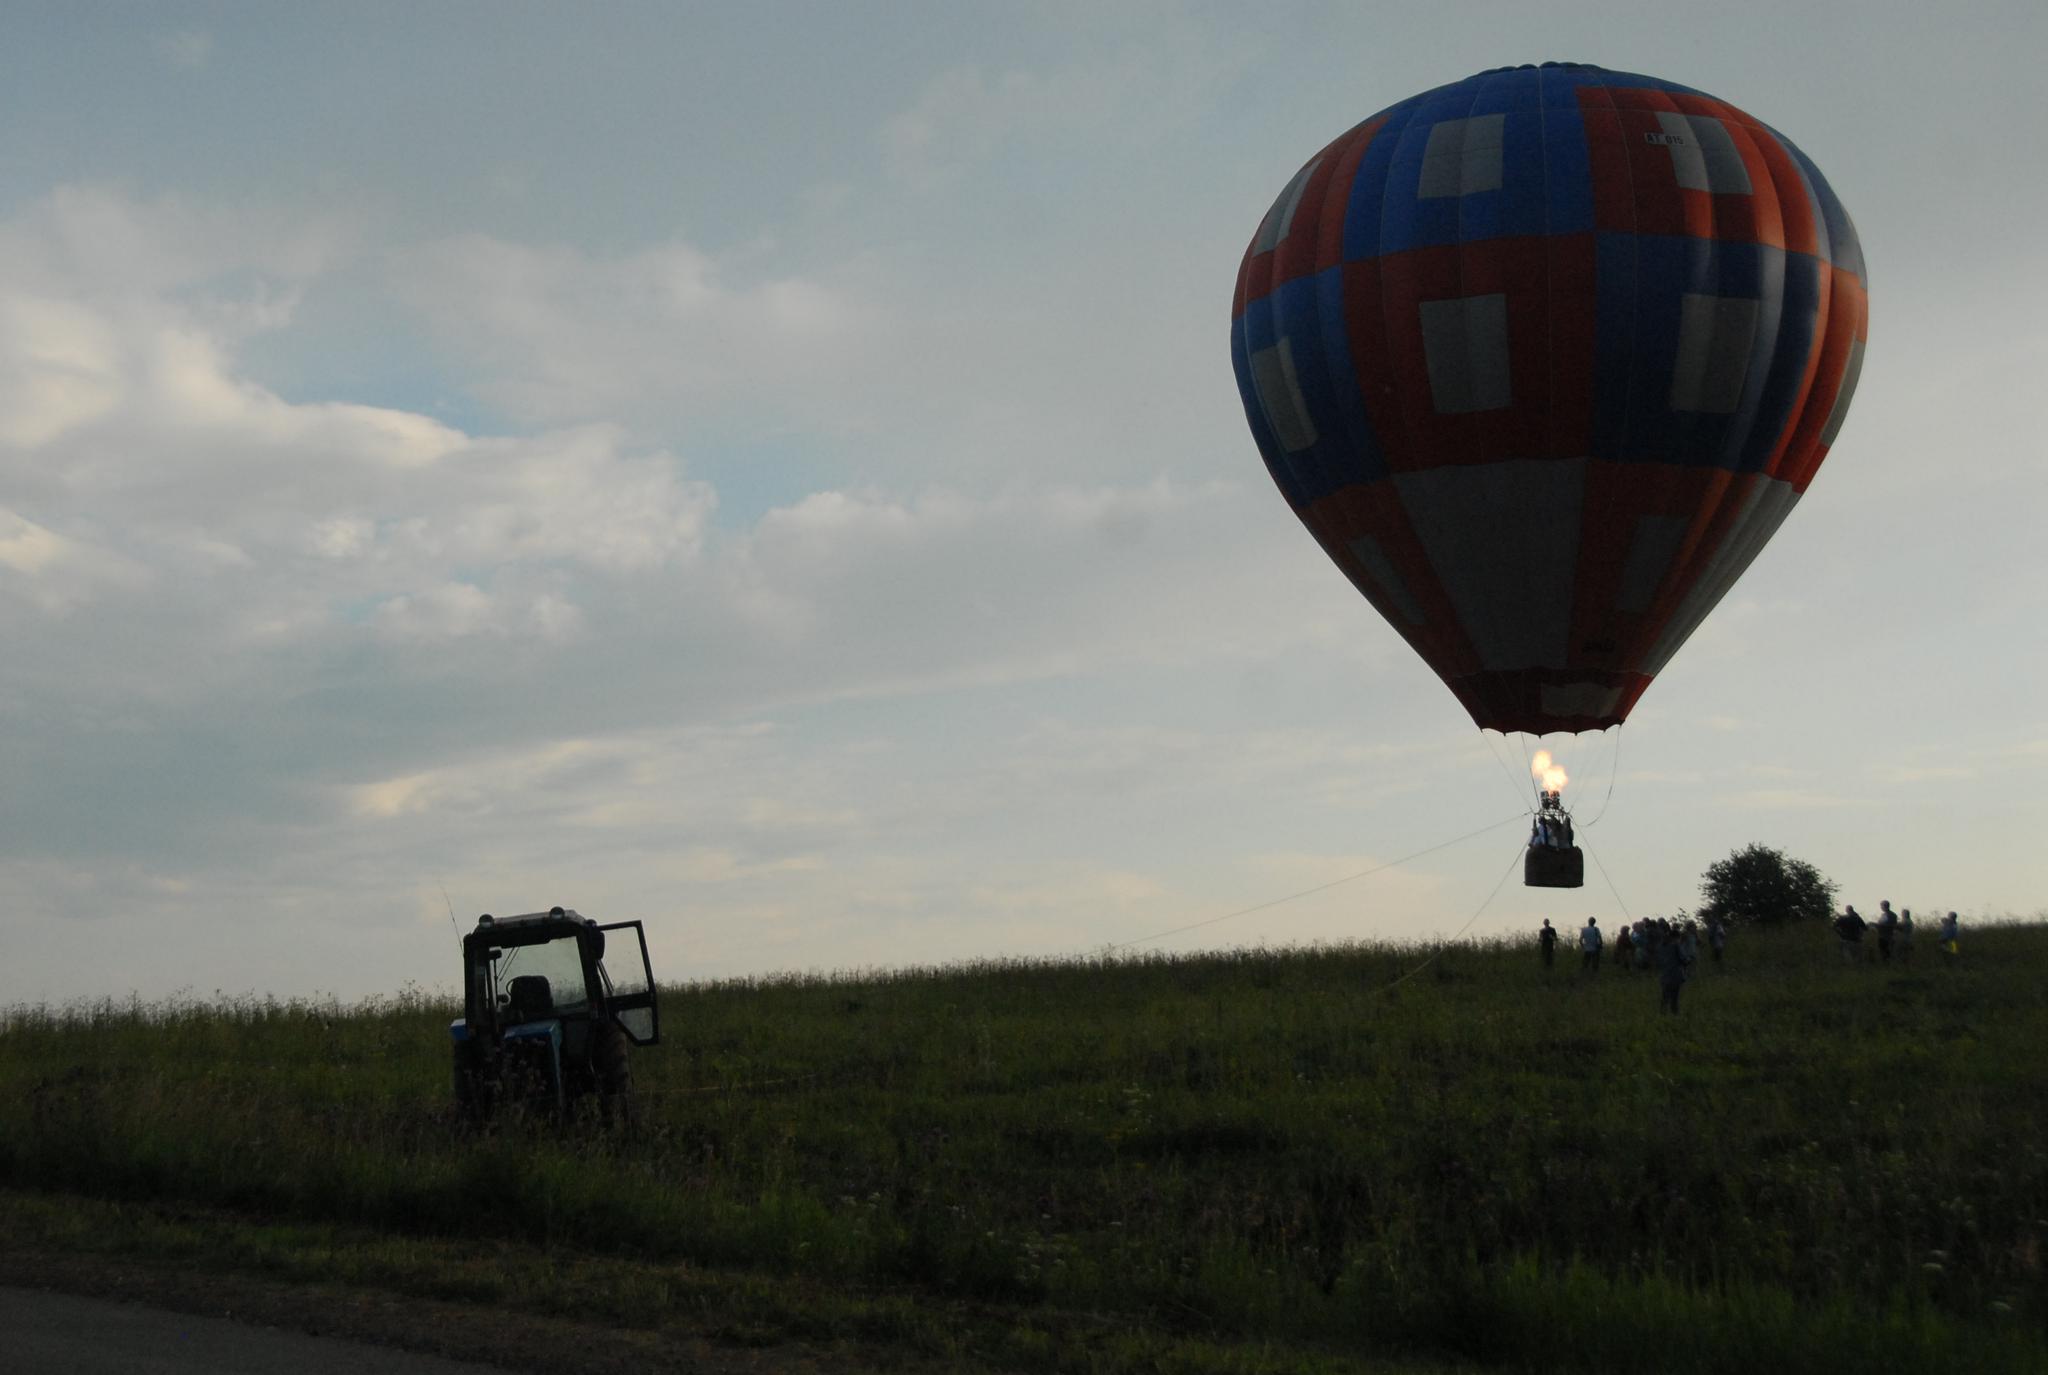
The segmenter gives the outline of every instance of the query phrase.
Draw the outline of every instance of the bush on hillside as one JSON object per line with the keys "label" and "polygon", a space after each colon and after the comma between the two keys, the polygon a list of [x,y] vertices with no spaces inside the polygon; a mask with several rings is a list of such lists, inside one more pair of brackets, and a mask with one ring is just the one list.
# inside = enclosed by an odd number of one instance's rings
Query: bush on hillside
{"label": "bush on hillside", "polygon": [[1833,899],[1839,885],[1826,878],[1811,864],[1760,844],[1752,844],[1711,865],[1703,872],[1701,916],[1773,924],[1802,919],[1828,920],[1833,915]]}

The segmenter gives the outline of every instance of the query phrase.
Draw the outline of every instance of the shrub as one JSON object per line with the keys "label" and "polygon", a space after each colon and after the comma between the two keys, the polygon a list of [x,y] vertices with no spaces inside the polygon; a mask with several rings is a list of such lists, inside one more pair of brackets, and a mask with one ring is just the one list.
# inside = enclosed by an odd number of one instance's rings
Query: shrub
{"label": "shrub", "polygon": [[1802,919],[1825,921],[1831,917],[1837,884],[1827,879],[1812,865],[1760,844],[1752,844],[1709,866],[1702,875],[1702,917],[1775,924]]}

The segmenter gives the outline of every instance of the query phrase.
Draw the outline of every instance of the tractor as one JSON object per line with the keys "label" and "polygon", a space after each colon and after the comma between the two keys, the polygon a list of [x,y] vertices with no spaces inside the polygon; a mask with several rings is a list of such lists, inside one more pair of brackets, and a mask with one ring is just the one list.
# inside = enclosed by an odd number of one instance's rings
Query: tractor
{"label": "tractor", "polygon": [[[625,1120],[630,1111],[632,1088],[628,1046],[653,1046],[659,1039],[658,1003],[640,921],[601,924],[556,906],[549,911],[502,918],[484,914],[462,942],[465,1015],[451,1023],[454,1095],[458,1109],[470,1121],[482,1121],[506,1107],[559,1121],[594,1094],[606,1121]],[[614,958],[606,963],[608,934]]]}

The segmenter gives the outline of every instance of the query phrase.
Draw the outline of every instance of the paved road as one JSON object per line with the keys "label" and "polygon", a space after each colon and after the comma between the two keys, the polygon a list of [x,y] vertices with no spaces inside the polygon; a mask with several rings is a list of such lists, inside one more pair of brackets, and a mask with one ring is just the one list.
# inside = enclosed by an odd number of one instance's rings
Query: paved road
{"label": "paved road", "polygon": [[0,1286],[0,1366],[12,1375],[245,1375],[352,1375],[362,1371],[383,1375],[509,1375],[500,1368],[409,1354],[386,1347],[240,1324],[224,1318],[198,1317],[124,1303]]}

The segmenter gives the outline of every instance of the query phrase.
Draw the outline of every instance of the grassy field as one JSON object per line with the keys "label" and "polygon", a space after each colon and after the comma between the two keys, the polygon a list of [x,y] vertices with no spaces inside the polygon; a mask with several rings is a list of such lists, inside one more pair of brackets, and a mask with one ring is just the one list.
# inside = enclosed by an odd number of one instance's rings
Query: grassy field
{"label": "grassy field", "polygon": [[1844,967],[1822,931],[1738,932],[1724,970],[1702,969],[1678,1018],[1660,1016],[1650,975],[1541,968],[1532,947],[1458,946],[1411,978],[1426,950],[1385,946],[963,968],[676,987],[664,991],[664,1045],[636,1059],[640,1120],[630,1137],[522,1126],[471,1136],[448,1113],[448,1005],[415,993],[358,1007],[249,1000],[11,1010],[0,1021],[0,1174],[16,1223],[55,1243],[177,1250],[183,1265],[255,1266],[497,1303],[559,1303],[612,1323],[653,1326],[692,1312],[741,1341],[841,1341],[933,1360],[1032,1370],[1355,1370],[1463,1365],[1538,1370],[2048,1371],[2048,1069],[2048,927],[1978,927],[1954,968],[1923,948],[1912,965]]}

